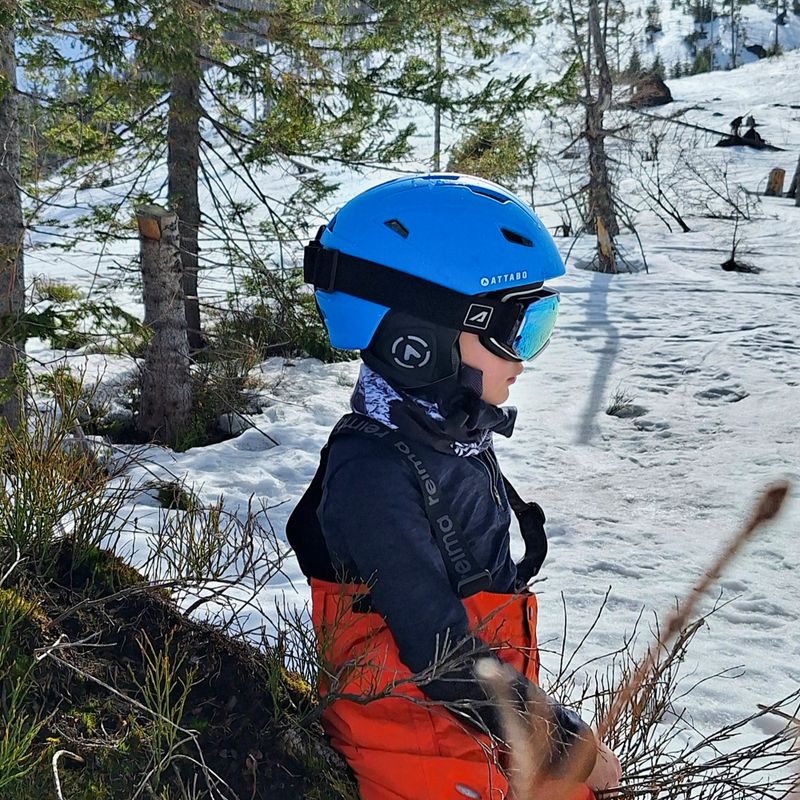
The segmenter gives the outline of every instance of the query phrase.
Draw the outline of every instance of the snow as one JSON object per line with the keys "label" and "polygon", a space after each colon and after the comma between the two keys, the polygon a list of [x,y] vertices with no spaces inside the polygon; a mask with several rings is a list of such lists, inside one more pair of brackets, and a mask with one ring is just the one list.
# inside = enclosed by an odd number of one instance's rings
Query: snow
{"label": "snow", "polygon": [[[701,48],[713,44],[714,58],[713,63],[716,69],[728,69],[731,63],[731,30],[729,14],[722,14],[721,3],[716,10],[721,15],[712,22],[703,25],[695,24],[691,15],[686,13],[682,7],[672,8],[673,3],[663,3],[660,16],[663,31],[648,37],[644,29],[648,17],[635,17],[639,27],[631,24],[644,65],[648,65],[659,55],[669,74],[676,63],[691,63],[693,56],[684,38],[697,30],[704,30],[706,36],[697,42],[697,47]],[[774,46],[776,31],[774,6],[768,9],[754,3],[736,3],[739,16],[737,27],[737,65],[756,62],[759,57],[744,49],[748,46],[759,45],[767,50]],[[800,16],[791,12],[791,6],[785,18],[786,24],[778,26],[778,43],[784,52],[797,48],[800,44]]]}
{"label": "snow", "polygon": [[[800,211],[784,198],[762,198],[749,221],[741,222],[739,256],[761,268],[761,274],[726,273],[719,268],[730,252],[732,221],[701,217],[690,203],[686,211],[691,233],[671,233],[648,211],[636,217],[650,271],[610,277],[576,268],[589,256],[591,241],[581,241],[569,254],[567,276],[557,282],[563,298],[557,334],[544,354],[527,368],[512,391],[520,420],[513,439],[496,441],[501,465],[523,495],[538,501],[548,513],[551,552],[540,583],[540,638],[548,649],[558,650],[562,633],[561,594],[565,595],[569,619],[567,650],[577,644],[610,590],[607,608],[583,652],[588,659],[618,648],[644,609],[647,618],[668,613],[691,588],[744,521],[763,485],[780,477],[800,482]],[[259,367],[261,411],[250,418],[254,426],[232,440],[178,454],[155,447],[145,450],[146,465],[130,468],[130,478],[140,485],[156,476],[185,478],[208,503],[223,494],[230,508],[244,511],[252,497],[262,501],[280,539],[291,509],[311,479],[331,427],[345,410],[358,367],[356,362],[327,365],[308,359],[270,359]],[[718,584],[724,604],[692,647],[687,671],[705,675],[736,669],[739,678],[704,682],[690,696],[692,720],[702,728],[716,727],[754,712],[756,704],[775,701],[800,685],[797,588],[800,503],[793,497],[782,517],[757,535]],[[770,167],[783,166],[790,177],[800,150],[799,52],[733,70],[669,81],[676,103],[656,112],[669,115],[682,108],[684,121],[725,131],[732,116],[748,111],[757,117],[762,134],[784,151],[715,150],[713,136],[700,135],[689,154],[684,140],[667,140],[666,163],[690,156],[709,170],[728,170],[731,180],[754,192],[762,190]],[[28,275],[38,272],[88,288],[134,258],[136,242],[114,243],[112,252],[95,242],[64,255],[44,245],[53,238],[34,234]],[[31,342],[29,350],[42,365],[62,358],[112,387],[135,369],[128,359],[53,353],[42,343]],[[310,594],[292,555],[257,600],[267,626],[276,602],[304,606]],[[131,509],[137,527],[124,531],[120,547],[140,564],[146,559],[147,532],[165,512],[153,507],[152,493],[143,492]],[[394,174],[387,170],[357,174],[338,172],[341,188],[322,218],[353,193]],[[276,171],[264,177],[263,191],[285,197],[295,179]],[[609,416],[605,411],[616,392],[627,393],[636,407],[634,416]],[[549,227],[560,222],[546,184],[537,198]],[[126,309],[141,312],[136,291],[122,286],[114,296]],[[636,239],[624,233],[619,242],[633,262],[638,260]],[[76,194],[86,208],[101,198],[105,189]],[[224,290],[227,277],[209,274],[205,289]],[[640,175],[631,172],[622,182],[636,196]],[[501,66],[510,70],[528,55],[511,53]],[[248,194],[231,181],[228,188],[237,200]],[[163,169],[147,179],[153,187],[163,184]],[[544,668],[554,668],[558,658],[545,652]],[[212,157],[224,175],[224,150]],[[557,241],[566,257],[572,240]],[[430,125],[420,119],[421,136]]]}

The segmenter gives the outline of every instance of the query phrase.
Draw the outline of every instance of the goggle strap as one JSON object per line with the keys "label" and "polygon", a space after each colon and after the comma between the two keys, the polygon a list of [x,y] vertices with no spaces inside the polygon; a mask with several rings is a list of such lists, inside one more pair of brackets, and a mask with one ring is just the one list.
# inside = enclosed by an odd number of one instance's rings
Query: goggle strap
{"label": "goggle strap", "polygon": [[315,239],[306,246],[304,256],[304,280],[322,292],[340,292],[410,314],[422,320],[452,329],[492,336],[501,341],[509,341],[523,309],[520,303],[507,303],[491,298],[466,295],[410,274],[323,246]]}

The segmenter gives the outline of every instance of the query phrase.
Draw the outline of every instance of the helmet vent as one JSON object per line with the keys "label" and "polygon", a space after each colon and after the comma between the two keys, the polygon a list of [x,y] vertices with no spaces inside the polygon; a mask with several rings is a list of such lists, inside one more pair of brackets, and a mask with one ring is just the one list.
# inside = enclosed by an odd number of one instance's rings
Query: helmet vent
{"label": "helmet vent", "polygon": [[469,186],[469,189],[475,194],[487,197],[502,204],[509,202],[509,198],[500,193],[493,190],[482,187]]}
{"label": "helmet vent", "polygon": [[409,231],[400,221],[396,219],[385,221],[385,225],[393,231],[398,234],[405,239],[409,236]]}
{"label": "helmet vent", "polygon": [[504,237],[510,242],[527,247],[533,247],[533,243],[532,240],[520,234],[502,227],[501,231]]}

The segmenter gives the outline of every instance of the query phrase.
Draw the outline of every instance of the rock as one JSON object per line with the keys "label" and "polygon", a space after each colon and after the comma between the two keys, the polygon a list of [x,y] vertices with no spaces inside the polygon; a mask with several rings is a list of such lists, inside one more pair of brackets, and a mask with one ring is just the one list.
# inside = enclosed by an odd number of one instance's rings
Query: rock
{"label": "rock", "polygon": [[652,107],[667,104],[674,100],[669,89],[664,80],[654,73],[650,73],[637,80],[633,87],[633,95],[628,104],[634,108],[641,108]]}
{"label": "rock", "polygon": [[648,413],[648,409],[642,406],[634,404],[626,404],[606,413],[610,414],[609,415],[624,419],[641,417]]}
{"label": "rock", "polygon": [[744,49],[755,55],[760,59],[764,59],[767,55],[767,51],[762,45],[758,44],[751,45],[746,45]]}
{"label": "rock", "polygon": [[721,264],[722,270],[724,271],[757,274],[761,272],[761,271],[758,267],[742,261],[737,261],[735,257],[732,256]]}

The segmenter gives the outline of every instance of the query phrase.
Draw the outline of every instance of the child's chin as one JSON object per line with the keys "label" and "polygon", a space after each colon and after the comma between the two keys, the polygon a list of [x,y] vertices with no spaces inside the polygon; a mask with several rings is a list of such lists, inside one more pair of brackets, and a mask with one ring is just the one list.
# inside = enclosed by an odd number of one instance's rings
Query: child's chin
{"label": "child's chin", "polygon": [[483,395],[483,400],[487,403],[491,405],[499,406],[506,402],[509,398],[509,392],[507,388],[505,391],[500,391],[490,396]]}

